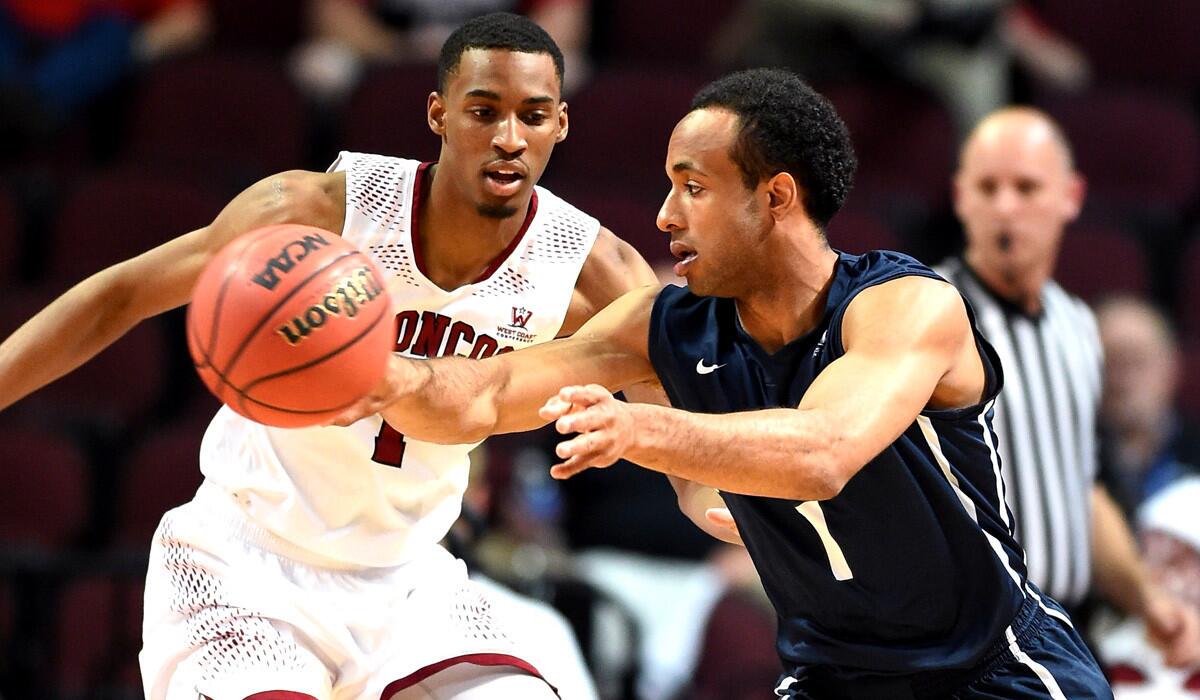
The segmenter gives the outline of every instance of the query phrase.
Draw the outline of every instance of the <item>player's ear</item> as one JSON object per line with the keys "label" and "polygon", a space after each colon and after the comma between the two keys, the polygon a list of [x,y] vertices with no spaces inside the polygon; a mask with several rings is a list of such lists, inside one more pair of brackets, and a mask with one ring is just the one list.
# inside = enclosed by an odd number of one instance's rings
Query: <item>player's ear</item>
{"label": "player's ear", "polygon": [[779,172],[765,182],[765,188],[768,199],[768,205],[773,217],[778,221],[791,214],[795,209],[803,207],[802,192],[799,184],[791,174],[786,172]]}
{"label": "player's ear", "polygon": [[566,137],[568,133],[569,122],[568,115],[568,104],[563,100],[560,105],[558,120],[558,128],[555,143],[561,143]]}
{"label": "player's ear", "polygon": [[434,133],[444,138],[446,133],[445,121],[446,117],[446,108],[442,97],[436,90],[428,95],[427,106],[427,121],[430,128]]}

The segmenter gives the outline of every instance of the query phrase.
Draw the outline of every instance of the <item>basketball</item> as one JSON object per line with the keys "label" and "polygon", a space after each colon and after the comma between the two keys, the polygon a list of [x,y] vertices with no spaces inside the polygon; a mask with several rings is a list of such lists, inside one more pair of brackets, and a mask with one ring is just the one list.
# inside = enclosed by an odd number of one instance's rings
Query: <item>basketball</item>
{"label": "basketball", "polygon": [[374,262],[337,235],[315,227],[289,224],[265,227],[240,236],[221,249],[199,276],[187,314],[187,343],[197,371],[211,392],[231,409],[256,422],[277,427],[292,428],[323,424],[349,407],[382,381],[394,343],[391,302]]}

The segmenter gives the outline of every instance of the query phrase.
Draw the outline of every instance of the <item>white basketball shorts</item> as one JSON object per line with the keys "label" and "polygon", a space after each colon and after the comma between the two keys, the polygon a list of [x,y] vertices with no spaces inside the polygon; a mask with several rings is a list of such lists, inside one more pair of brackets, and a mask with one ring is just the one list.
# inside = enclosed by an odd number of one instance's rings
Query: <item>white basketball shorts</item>
{"label": "white basketball shorts", "polygon": [[[511,667],[542,678],[542,669],[555,664],[555,651],[538,642],[537,625],[524,625],[518,607],[469,580],[465,565],[436,544],[420,557],[395,567],[365,569],[330,566],[249,522],[223,490],[205,483],[191,502],[167,512],[154,536],[147,576],[141,669],[147,700],[240,699],[272,689],[308,694],[319,700],[384,700],[441,670],[459,663]],[[554,677],[544,677],[553,688]]]}

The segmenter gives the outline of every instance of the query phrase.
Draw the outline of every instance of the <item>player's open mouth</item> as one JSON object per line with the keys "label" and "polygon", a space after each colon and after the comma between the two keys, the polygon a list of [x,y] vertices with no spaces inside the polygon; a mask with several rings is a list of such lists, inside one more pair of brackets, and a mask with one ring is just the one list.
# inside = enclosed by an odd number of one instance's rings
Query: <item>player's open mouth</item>
{"label": "player's open mouth", "polygon": [[509,163],[499,163],[485,167],[483,174],[487,189],[493,194],[500,196],[510,196],[518,192],[526,175],[523,168]]}
{"label": "player's open mouth", "polygon": [[685,276],[686,271],[691,264],[698,256],[697,252],[685,244],[680,241],[671,241],[670,246],[670,251],[673,256],[679,260],[673,267],[674,273],[678,276]]}

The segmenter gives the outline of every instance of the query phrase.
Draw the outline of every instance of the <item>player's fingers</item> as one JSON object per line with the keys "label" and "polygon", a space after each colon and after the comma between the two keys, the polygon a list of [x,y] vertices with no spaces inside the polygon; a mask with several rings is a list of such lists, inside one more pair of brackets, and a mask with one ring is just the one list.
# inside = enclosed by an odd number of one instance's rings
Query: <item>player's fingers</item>
{"label": "player's fingers", "polygon": [[567,459],[562,462],[551,467],[550,473],[553,479],[567,479],[587,469],[588,465],[580,457],[576,456]]}
{"label": "player's fingers", "polygon": [[576,458],[586,466],[607,466],[617,460],[609,455],[612,453],[612,444],[610,435],[602,431],[581,434],[574,438],[560,443],[556,449],[557,455],[564,459]]}
{"label": "player's fingers", "polygon": [[705,511],[705,516],[708,521],[713,524],[720,527],[731,530],[736,533],[738,530],[735,522],[730,512],[727,508],[710,508]]}
{"label": "player's fingers", "polygon": [[567,434],[576,432],[583,433],[600,429],[608,426],[609,416],[593,407],[589,407],[582,410],[561,416],[556,422],[556,429],[561,434]]}
{"label": "player's fingers", "polygon": [[558,396],[561,399],[577,405],[590,406],[611,396],[611,395],[604,387],[597,385],[588,385],[584,386],[573,386],[563,387],[560,391]]}
{"label": "player's fingers", "polygon": [[559,443],[556,447],[556,455],[561,458],[566,459],[577,456],[582,456],[594,450],[597,442],[596,433],[586,433],[577,436],[569,440],[565,440]]}
{"label": "player's fingers", "polygon": [[539,411],[539,416],[544,420],[549,421],[553,421],[566,414],[572,409],[573,405],[569,402],[563,400],[557,395],[548,399]]}

